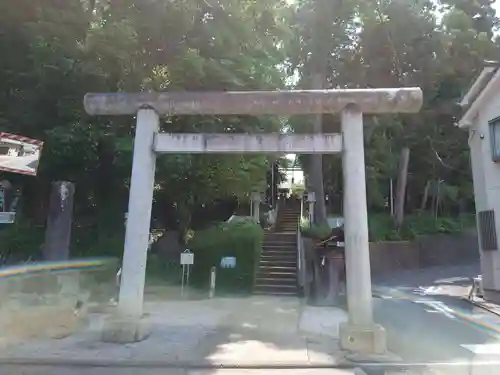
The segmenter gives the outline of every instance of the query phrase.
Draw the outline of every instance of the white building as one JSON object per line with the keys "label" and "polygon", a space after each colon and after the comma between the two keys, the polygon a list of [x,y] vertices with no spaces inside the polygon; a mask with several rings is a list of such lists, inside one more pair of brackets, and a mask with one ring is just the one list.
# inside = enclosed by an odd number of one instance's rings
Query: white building
{"label": "white building", "polygon": [[483,70],[462,100],[460,104],[464,109],[464,114],[457,126],[469,131],[469,144],[471,155],[476,210],[483,286],[485,298],[500,304],[500,254],[498,240],[500,236],[500,68],[500,63],[487,63]]}
{"label": "white building", "polygon": [[291,154],[286,156],[292,166],[289,168],[280,168],[280,172],[284,174],[286,178],[283,182],[279,184],[278,189],[292,189],[294,185],[304,185],[304,175],[303,171],[299,169],[296,165],[297,165],[296,160],[296,155]]}

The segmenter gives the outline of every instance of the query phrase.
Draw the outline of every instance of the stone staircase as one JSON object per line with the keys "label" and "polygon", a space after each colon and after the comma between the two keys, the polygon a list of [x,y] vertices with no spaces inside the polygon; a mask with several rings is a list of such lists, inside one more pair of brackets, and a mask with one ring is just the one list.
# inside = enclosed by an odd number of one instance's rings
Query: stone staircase
{"label": "stone staircase", "polygon": [[274,232],[267,232],[264,237],[263,246],[258,270],[255,281],[254,290],[254,294],[269,295],[288,295],[293,296],[297,295],[297,253],[296,234],[298,221],[300,214],[300,203],[292,202],[288,202],[280,209]]}

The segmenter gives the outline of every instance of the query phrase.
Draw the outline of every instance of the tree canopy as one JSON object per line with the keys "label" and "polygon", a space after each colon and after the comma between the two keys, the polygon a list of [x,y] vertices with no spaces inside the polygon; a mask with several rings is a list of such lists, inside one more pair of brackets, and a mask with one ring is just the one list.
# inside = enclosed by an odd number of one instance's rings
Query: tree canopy
{"label": "tree canopy", "polygon": [[[25,219],[43,224],[50,183],[56,179],[76,182],[75,223],[121,229],[128,196],[134,119],[129,117],[89,117],[84,112],[82,103],[85,92],[204,90],[273,90],[288,87],[310,87],[319,63],[324,65],[324,87],[336,88],[418,86],[424,90],[424,107],[418,115],[374,116],[365,118],[367,177],[369,209],[379,211],[387,210],[390,180],[396,178],[398,160],[402,147],[411,149],[407,210],[419,209],[427,185],[439,184],[443,210],[454,212],[472,209],[473,196],[466,134],[453,125],[460,113],[456,103],[480,70],[484,60],[498,60],[499,50],[495,32],[499,22],[490,1],[443,0],[439,2],[422,0],[297,0],[293,2],[281,0],[20,0],[0,3],[0,130],[44,140],[45,144],[37,178],[7,174],[12,182],[22,187]],[[170,155],[158,158],[154,211],[167,227],[172,215],[183,226],[188,226],[193,210],[224,200],[245,200],[253,190],[266,190],[266,174],[276,160],[273,156]],[[171,132],[280,132],[286,127],[298,132],[311,131],[311,120],[300,116],[289,119],[266,116],[164,116],[161,130]],[[326,193],[339,203],[342,190],[341,164],[339,156],[323,156],[323,183]],[[340,130],[337,116],[325,115],[322,120],[323,131],[331,132]],[[312,175],[310,158],[300,156],[307,177]]]}

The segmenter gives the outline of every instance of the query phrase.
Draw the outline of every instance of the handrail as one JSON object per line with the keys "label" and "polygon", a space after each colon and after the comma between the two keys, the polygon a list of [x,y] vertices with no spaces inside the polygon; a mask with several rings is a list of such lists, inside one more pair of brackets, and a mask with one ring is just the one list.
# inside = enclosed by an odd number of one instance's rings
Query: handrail
{"label": "handrail", "polygon": [[306,281],[306,267],[305,256],[304,245],[301,233],[301,223],[304,213],[304,202],[302,197],[301,202],[301,207],[300,214],[297,225],[297,276],[299,287],[304,288]]}
{"label": "handrail", "polygon": [[[304,204],[303,195],[300,200],[300,221],[301,220],[303,216],[304,206]],[[300,222],[299,220],[299,225],[300,223]]]}

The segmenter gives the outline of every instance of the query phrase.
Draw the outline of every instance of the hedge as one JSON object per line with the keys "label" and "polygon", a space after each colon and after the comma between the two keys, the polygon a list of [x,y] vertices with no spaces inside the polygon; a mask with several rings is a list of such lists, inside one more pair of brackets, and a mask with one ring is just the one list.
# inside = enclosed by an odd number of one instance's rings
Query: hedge
{"label": "hedge", "polygon": [[300,230],[303,237],[310,238],[317,240],[322,240],[329,236],[332,230],[332,229],[328,224],[322,225],[311,224],[308,219],[302,218],[300,225]]}
{"label": "hedge", "polygon": [[[212,266],[217,266],[216,291],[241,292],[251,292],[253,284],[255,271],[261,252],[263,236],[263,229],[252,221],[239,221],[241,222],[223,223],[208,229],[197,231],[188,243],[188,247],[194,254],[195,259],[190,280],[194,286],[207,287],[209,283],[210,271]],[[225,269],[220,267],[221,257],[236,257],[236,265],[235,269]]]}

